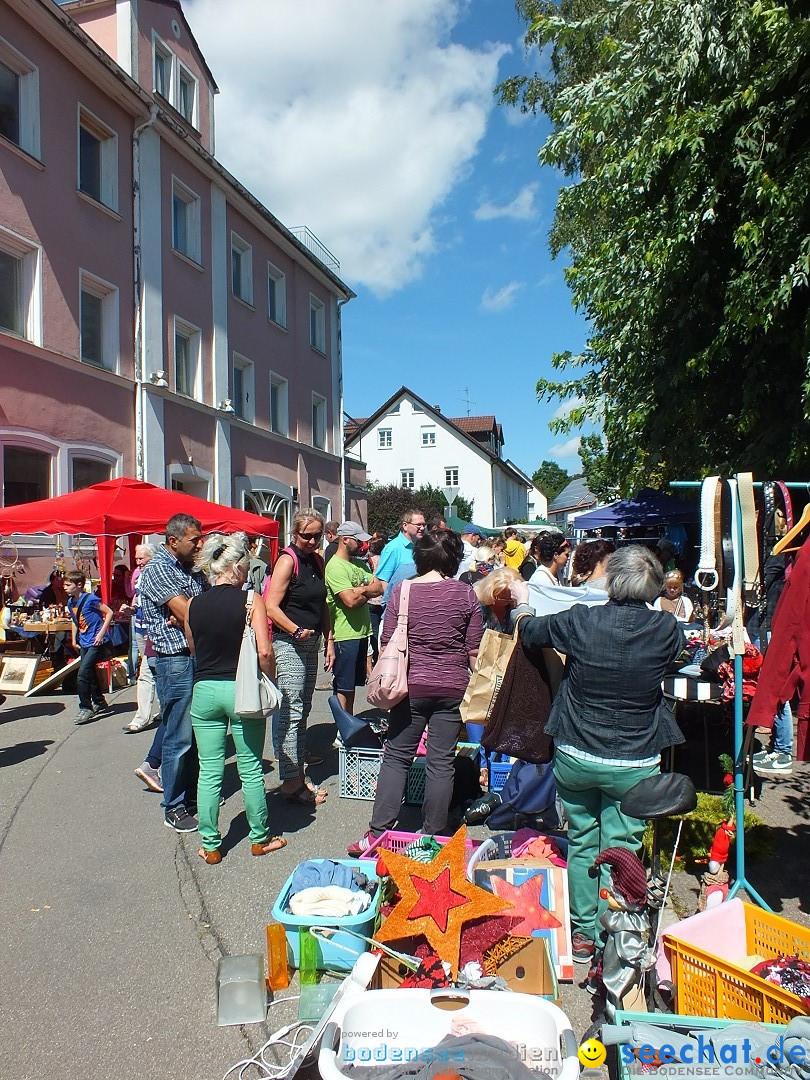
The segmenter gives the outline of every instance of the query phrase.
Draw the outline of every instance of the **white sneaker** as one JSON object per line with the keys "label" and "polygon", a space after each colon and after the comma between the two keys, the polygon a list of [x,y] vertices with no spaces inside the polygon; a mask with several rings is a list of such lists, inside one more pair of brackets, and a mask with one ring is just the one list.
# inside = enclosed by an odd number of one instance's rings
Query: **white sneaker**
{"label": "white sneaker", "polygon": [[150,727],[152,724],[152,720],[142,721],[137,721],[133,720],[130,724],[124,726],[122,730],[127,733],[137,733]]}

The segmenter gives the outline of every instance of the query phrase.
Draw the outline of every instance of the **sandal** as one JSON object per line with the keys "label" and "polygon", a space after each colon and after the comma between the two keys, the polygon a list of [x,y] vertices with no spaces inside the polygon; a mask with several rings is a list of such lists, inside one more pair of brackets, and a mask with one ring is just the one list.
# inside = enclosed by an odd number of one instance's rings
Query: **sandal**
{"label": "sandal", "polygon": [[251,854],[254,856],[260,856],[272,853],[282,849],[287,846],[287,841],[283,837],[273,836],[260,843],[253,843],[251,846]]}
{"label": "sandal", "polygon": [[328,797],[329,792],[325,787],[317,785],[311,778],[305,776],[304,783],[305,785],[313,794],[322,796],[324,798]]}
{"label": "sandal", "polygon": [[289,803],[295,803],[306,806],[316,806],[321,805],[325,801],[325,797],[312,790],[304,783],[299,788],[292,792],[282,792],[285,801]]}
{"label": "sandal", "polygon": [[206,849],[202,847],[197,852],[198,856],[204,860],[207,864],[214,865],[219,864],[222,860],[222,855],[219,849]]}

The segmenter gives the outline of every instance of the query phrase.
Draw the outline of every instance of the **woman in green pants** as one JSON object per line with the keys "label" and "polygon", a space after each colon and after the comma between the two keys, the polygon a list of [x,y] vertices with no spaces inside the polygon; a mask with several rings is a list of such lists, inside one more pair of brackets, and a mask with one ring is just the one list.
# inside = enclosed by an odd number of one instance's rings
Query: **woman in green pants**
{"label": "woman in green pants", "polygon": [[669,666],[683,650],[684,638],[679,622],[669,613],[648,607],[662,589],[663,575],[658,559],[645,547],[630,544],[611,554],[607,563],[607,605],[592,607],[578,604],[558,614],[533,618],[528,586],[521,580],[510,585],[520,641],[529,655],[550,646],[567,656],[566,668],[545,729],[555,739],[554,774],[558,792],[568,818],[568,871],[572,932],[572,953],[575,963],[591,962],[601,930],[599,919],[607,904],[600,896],[600,877],[591,875],[591,868],[598,853],[617,844],[635,850],[640,844],[646,823],[621,813],[621,797],[638,782],[660,772],[661,750],[684,741],[660,686]]}
{"label": "woman in green pants", "polygon": [[242,788],[254,857],[264,855],[287,846],[285,839],[270,835],[263,769],[263,754],[267,720],[242,718],[234,711],[235,681],[248,604],[252,601],[251,623],[256,635],[260,667],[271,678],[275,672],[265,606],[258,594],[243,591],[250,563],[250,553],[245,535],[239,533],[229,536],[214,533],[207,538],[197,558],[195,567],[207,576],[213,587],[190,601],[185,629],[190,648],[196,660],[191,716],[199,756],[198,807],[199,831],[202,843],[198,853],[208,864],[220,863],[222,838],[218,828],[219,806],[224,773],[226,740],[229,724],[236,751],[237,768]]}

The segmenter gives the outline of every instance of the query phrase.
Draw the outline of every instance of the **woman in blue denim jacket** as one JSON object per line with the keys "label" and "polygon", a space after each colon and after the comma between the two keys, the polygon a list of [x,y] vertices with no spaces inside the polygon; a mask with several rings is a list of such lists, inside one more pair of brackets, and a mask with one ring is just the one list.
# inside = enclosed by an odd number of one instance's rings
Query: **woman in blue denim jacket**
{"label": "woman in blue denim jacket", "polygon": [[526,583],[518,582],[511,586],[519,637],[528,654],[551,646],[567,657],[565,672],[545,729],[555,739],[554,777],[569,820],[568,869],[574,962],[588,963],[593,955],[599,916],[606,905],[599,898],[600,880],[589,875],[598,852],[618,844],[636,850],[640,844],[646,822],[620,813],[621,797],[639,781],[659,772],[662,749],[684,741],[670,705],[663,698],[661,683],[668,668],[685,646],[682,628],[671,613],[651,610],[649,605],[661,591],[663,575],[659,561],[649,549],[630,544],[611,555],[607,565],[608,604],[601,606],[576,605],[558,614],[536,617],[526,603],[528,593]]}

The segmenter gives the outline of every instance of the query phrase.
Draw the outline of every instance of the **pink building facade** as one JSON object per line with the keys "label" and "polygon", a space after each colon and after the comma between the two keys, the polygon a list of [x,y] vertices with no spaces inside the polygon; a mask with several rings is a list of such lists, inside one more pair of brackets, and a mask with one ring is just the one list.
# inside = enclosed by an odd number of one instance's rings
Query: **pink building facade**
{"label": "pink building facade", "polygon": [[[177,0],[84,0],[58,5],[49,0],[0,0],[0,486],[4,506],[57,495],[112,476],[125,475],[276,517],[285,536],[296,507],[313,505],[328,517],[364,517],[363,476],[345,465],[342,452],[341,307],[355,295],[338,277],[339,266],[311,234],[294,235],[215,161],[214,97],[218,90]],[[55,544],[41,537],[14,537],[31,585],[49,569]]]}

